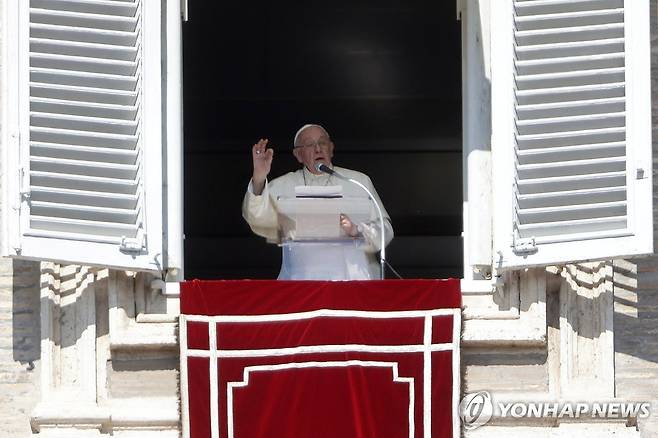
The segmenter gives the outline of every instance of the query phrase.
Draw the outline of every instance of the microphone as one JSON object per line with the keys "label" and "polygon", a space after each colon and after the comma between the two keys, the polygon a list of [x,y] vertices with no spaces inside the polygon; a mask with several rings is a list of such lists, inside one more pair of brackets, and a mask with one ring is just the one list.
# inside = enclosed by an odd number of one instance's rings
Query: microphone
{"label": "microphone", "polygon": [[383,213],[381,208],[373,194],[367,187],[355,179],[346,177],[340,174],[324,164],[318,161],[315,165],[316,170],[336,177],[343,180],[348,181],[358,186],[366,192],[376,208],[379,217],[380,227],[380,235],[381,239],[380,246],[381,246],[380,253],[380,279],[385,279],[386,250],[385,247],[385,229]]}
{"label": "microphone", "polygon": [[332,169],[321,162],[317,162],[315,165],[316,170],[320,172],[326,173],[330,175],[334,175],[340,178],[341,178],[345,179],[339,174],[338,174]]}

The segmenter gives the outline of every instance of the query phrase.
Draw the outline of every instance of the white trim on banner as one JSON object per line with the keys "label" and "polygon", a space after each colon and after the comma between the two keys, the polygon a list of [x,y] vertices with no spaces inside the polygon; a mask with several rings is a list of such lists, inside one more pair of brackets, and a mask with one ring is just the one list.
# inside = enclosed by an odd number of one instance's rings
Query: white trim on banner
{"label": "white trim on banner", "polygon": [[409,388],[409,407],[408,405],[409,438],[414,438],[414,434],[415,424],[414,420],[415,400],[413,387],[415,379],[411,377],[399,377],[398,364],[395,362],[387,362],[350,360],[348,361],[331,361],[323,362],[319,361],[303,362],[295,362],[272,365],[262,365],[245,367],[243,374],[243,381],[239,382],[227,382],[227,415],[228,437],[234,438],[233,401],[233,389],[237,387],[246,387],[249,383],[249,375],[251,372],[266,371],[276,371],[286,369],[323,368],[348,367],[356,366],[367,367],[391,367],[393,375],[393,382],[400,383],[407,383]]}

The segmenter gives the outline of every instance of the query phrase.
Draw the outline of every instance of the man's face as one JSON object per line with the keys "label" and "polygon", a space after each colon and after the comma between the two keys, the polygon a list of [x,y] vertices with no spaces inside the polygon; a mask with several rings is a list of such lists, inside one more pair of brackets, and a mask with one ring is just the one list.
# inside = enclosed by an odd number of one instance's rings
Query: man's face
{"label": "man's face", "polygon": [[303,129],[294,148],[293,153],[299,163],[303,164],[310,171],[315,174],[320,174],[321,172],[317,171],[315,167],[316,163],[322,163],[331,167],[331,160],[333,156],[333,152],[334,146],[328,135],[323,129],[313,126]]}

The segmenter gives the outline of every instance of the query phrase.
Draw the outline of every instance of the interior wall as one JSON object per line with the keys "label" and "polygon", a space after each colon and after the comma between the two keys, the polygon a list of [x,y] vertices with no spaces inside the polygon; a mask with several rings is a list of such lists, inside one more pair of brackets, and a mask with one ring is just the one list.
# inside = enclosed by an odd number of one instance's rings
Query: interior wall
{"label": "interior wall", "polygon": [[245,4],[222,2],[190,2],[189,21],[184,25],[185,239],[186,278],[275,278],[279,268],[281,250],[252,234],[240,215],[240,204],[251,174],[250,146],[261,137],[269,138],[276,152],[271,178],[299,168],[290,151],[295,131],[304,123],[315,122],[325,125],[336,145],[335,164],[360,170],[370,175],[392,219],[396,235],[386,254],[403,277],[462,277],[461,231],[462,227],[460,23],[456,19],[455,2],[405,1],[365,2],[340,0],[324,4],[256,1]]}

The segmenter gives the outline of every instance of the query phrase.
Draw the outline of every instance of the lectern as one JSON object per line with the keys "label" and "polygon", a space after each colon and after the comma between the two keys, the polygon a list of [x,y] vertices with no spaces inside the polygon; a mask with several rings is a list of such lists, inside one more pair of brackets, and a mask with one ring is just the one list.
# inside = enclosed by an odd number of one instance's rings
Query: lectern
{"label": "lectern", "polygon": [[278,200],[279,222],[282,232],[282,264],[279,280],[365,280],[378,278],[375,265],[373,270],[371,257],[364,250],[366,244],[364,239],[347,236],[340,226],[339,214],[344,213],[355,223],[370,222],[371,201],[366,198],[284,198]]}

